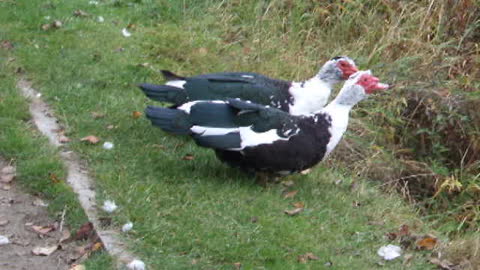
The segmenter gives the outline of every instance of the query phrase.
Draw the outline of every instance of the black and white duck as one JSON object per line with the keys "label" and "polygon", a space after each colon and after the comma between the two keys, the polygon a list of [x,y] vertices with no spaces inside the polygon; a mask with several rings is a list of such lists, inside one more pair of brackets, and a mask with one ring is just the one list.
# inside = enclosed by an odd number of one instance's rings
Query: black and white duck
{"label": "black and white duck", "polygon": [[314,77],[302,82],[297,82],[274,79],[257,73],[235,72],[212,73],[190,77],[179,76],[169,71],[161,71],[168,82],[164,85],[146,84],[148,83],[138,85],[149,98],[158,101],[172,103],[174,108],[189,102],[199,100],[224,100],[237,98],[259,104],[271,106],[294,115],[304,115],[312,113],[323,107],[327,102],[332,89],[335,84],[349,78],[349,76],[358,71],[354,61],[348,57],[342,56],[333,58],[325,63]]}
{"label": "black and white duck", "polygon": [[338,144],[347,128],[352,107],[375,92],[387,89],[388,85],[382,83],[368,71],[359,71],[350,77],[345,83],[336,98],[325,107],[311,115],[296,116],[275,108],[236,99],[209,101],[195,101],[184,104],[174,109],[149,106],[146,110],[146,116],[151,120],[152,124],[170,133],[190,135],[198,145],[214,149],[218,158],[229,164],[249,171],[262,172],[284,175],[302,171],[310,168],[327,157]]}

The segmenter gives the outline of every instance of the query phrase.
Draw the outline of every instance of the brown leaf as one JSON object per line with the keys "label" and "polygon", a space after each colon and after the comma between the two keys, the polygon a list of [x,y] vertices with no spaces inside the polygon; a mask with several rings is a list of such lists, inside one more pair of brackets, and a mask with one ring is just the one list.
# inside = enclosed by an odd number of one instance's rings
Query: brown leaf
{"label": "brown leaf", "polygon": [[91,236],[92,236],[94,232],[94,228],[92,223],[90,222],[86,222],[88,223],[83,224],[77,232],[74,238],[74,240],[82,240],[87,239]]}
{"label": "brown leaf", "polygon": [[293,198],[298,192],[298,190],[293,190],[295,191],[291,191],[284,194],[284,199]]}
{"label": "brown leaf", "polygon": [[306,263],[310,260],[319,260],[319,258],[312,253],[310,252],[307,253],[302,255],[297,256],[299,257],[297,258],[298,262],[302,263]]}
{"label": "brown leaf", "polygon": [[142,115],[142,113],[138,111],[133,111],[132,113],[132,117],[135,119],[137,119],[141,117]]}
{"label": "brown leaf", "polygon": [[72,140],[64,135],[60,135],[59,138],[59,142],[62,143],[67,143],[71,141]]}
{"label": "brown leaf", "polygon": [[63,231],[62,234],[61,238],[59,239],[59,243],[62,243],[67,241],[71,239],[71,233],[70,231],[66,229],[66,230]]}
{"label": "brown leaf", "polygon": [[80,17],[84,17],[89,16],[89,14],[82,10],[78,9],[79,10],[75,10],[73,14],[75,16]]}
{"label": "brown leaf", "polygon": [[410,235],[409,228],[409,226],[405,224],[401,225],[401,226],[399,230],[398,236],[406,236]]}
{"label": "brown leaf", "polygon": [[304,208],[304,203],[302,202],[296,202],[292,204],[294,207],[299,208]]}
{"label": "brown leaf", "polygon": [[455,266],[456,265],[447,260],[441,260],[437,258],[432,258],[428,261],[430,261],[430,263],[437,265],[440,269],[447,270],[453,270]]}
{"label": "brown leaf", "polygon": [[191,154],[187,154],[181,159],[185,160],[189,160],[189,161],[194,159],[194,156]]}
{"label": "brown leaf", "polygon": [[95,119],[97,119],[104,118],[105,116],[105,114],[104,113],[96,112],[91,112],[91,116]]}
{"label": "brown leaf", "polygon": [[54,173],[50,173],[50,180],[54,183],[58,183],[62,181],[57,177],[58,176]]}
{"label": "brown leaf", "polygon": [[44,235],[48,234],[50,232],[55,230],[55,227],[53,225],[43,226],[39,226],[35,225],[31,227],[35,232],[39,234]]}
{"label": "brown leaf", "polygon": [[298,214],[303,211],[303,208],[296,208],[292,210],[284,210],[284,213],[290,216],[294,216]]}
{"label": "brown leaf", "polygon": [[238,270],[241,269],[242,264],[239,262],[238,262],[234,263],[235,270],[236,269]]}
{"label": "brown leaf", "polygon": [[33,254],[37,256],[48,256],[50,255],[58,249],[58,245],[54,245],[56,246],[39,247],[35,247],[32,251]]}
{"label": "brown leaf", "polygon": [[438,241],[437,238],[426,236],[425,237],[417,241],[416,245],[418,249],[432,250],[436,245]]}
{"label": "brown leaf", "polygon": [[91,249],[92,252],[94,252],[102,249],[103,247],[103,243],[101,242],[95,242]]}
{"label": "brown leaf", "polygon": [[11,189],[11,185],[7,184],[6,184],[2,186],[2,189],[6,191],[10,190]]}
{"label": "brown leaf", "polygon": [[80,139],[81,141],[85,141],[90,143],[92,144],[96,144],[101,140],[98,137],[91,135],[85,137]]}
{"label": "brown leaf", "polygon": [[0,47],[6,50],[10,50],[14,48],[14,47],[11,41],[7,40],[4,40],[0,43]]}

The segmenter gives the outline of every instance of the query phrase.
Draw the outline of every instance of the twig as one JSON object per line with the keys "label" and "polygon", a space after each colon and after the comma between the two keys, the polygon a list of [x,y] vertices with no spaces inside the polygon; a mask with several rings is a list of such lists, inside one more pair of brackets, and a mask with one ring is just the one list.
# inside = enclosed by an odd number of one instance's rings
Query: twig
{"label": "twig", "polygon": [[63,227],[66,213],[66,208],[67,206],[65,205],[62,212],[60,224],[59,229],[61,233],[63,231]]}

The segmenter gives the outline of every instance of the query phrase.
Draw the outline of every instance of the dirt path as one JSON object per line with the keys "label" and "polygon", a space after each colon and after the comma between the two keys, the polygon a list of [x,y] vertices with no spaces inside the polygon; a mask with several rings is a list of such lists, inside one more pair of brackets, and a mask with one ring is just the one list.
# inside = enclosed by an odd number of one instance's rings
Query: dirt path
{"label": "dirt path", "polygon": [[[105,229],[100,226],[101,223],[98,217],[98,211],[95,198],[94,181],[89,176],[88,171],[75,153],[63,147],[60,153],[66,166],[68,174],[66,181],[77,195],[79,201],[89,220],[92,224],[103,245],[109,254],[113,256],[117,263],[117,268],[123,268],[126,264],[129,269],[143,269],[143,266],[137,267],[136,264],[135,256],[126,250],[125,243],[122,241],[118,230]],[[41,133],[49,139],[50,144],[57,147],[64,145],[61,139],[65,138],[61,131],[59,123],[49,106],[41,99],[39,92],[32,88],[31,83],[24,79],[20,79],[17,84],[20,91],[30,102],[30,111],[33,122]]]}
{"label": "dirt path", "polygon": [[[56,250],[48,256],[38,256],[33,254],[32,250],[37,247],[48,247],[57,246],[59,240],[62,236],[62,232],[58,228],[43,235],[36,232],[33,226],[58,227],[60,222],[52,219],[48,214],[45,205],[40,199],[25,193],[16,184],[14,180],[9,183],[0,183],[0,235],[8,237],[10,244],[0,245],[0,269],[11,270],[26,270],[35,269],[40,270],[65,269],[69,269],[68,261],[70,260],[72,253],[72,247],[65,247],[60,250]],[[0,172],[9,164],[0,158]]]}

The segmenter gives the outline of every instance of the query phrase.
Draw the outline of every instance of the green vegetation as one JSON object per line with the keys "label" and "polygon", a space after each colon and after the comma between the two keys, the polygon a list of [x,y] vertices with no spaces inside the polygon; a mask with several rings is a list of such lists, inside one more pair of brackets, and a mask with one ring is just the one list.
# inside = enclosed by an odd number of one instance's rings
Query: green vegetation
{"label": "green vegetation", "polygon": [[[0,92],[1,138],[0,153],[23,161],[51,150],[32,146],[43,139],[26,137],[27,124],[18,122],[28,118],[25,102],[13,90],[13,69],[20,66],[56,111],[72,141],[69,146],[87,160],[97,183],[100,199],[113,199],[121,206],[114,218],[114,227],[131,219],[135,229],[128,237],[132,249],[154,269],[234,269],[233,263],[239,262],[247,269],[319,269],[330,260],[337,269],[372,269],[379,266],[376,250],[387,242],[383,235],[406,223],[419,232],[432,231],[473,247],[478,241],[463,242],[463,233],[478,235],[479,207],[478,163],[480,118],[477,111],[480,67],[478,1],[362,1],[258,1],[248,0],[214,1],[135,0],[99,1],[97,6],[86,1],[57,1],[22,0],[0,2],[0,40],[12,41],[14,61],[4,61],[9,68],[0,79],[5,92]],[[314,75],[321,63],[334,56],[343,54],[353,57],[361,69],[371,68],[374,74],[397,86],[389,93],[371,98],[355,110],[349,135],[332,159],[317,167],[309,176],[293,176],[296,185],[286,189],[300,191],[293,199],[283,199],[284,185],[260,188],[246,175],[219,163],[212,152],[195,146],[187,138],[173,137],[151,127],[148,121],[132,117],[132,111],[141,111],[149,102],[134,85],[140,82],[162,82],[158,69],[169,69],[180,74],[194,74],[225,70],[252,71],[283,78],[303,79]],[[63,176],[57,158],[51,164],[24,169],[25,175],[40,175],[42,180],[52,171]],[[116,145],[112,151],[79,142],[85,135],[95,135]],[[416,252],[409,269],[428,269],[424,253]],[[391,189],[396,188],[424,214],[420,219]],[[297,201],[305,202],[305,211],[293,218],[284,214]],[[469,257],[472,248],[450,253],[453,263]],[[296,259],[308,251],[321,259],[302,264]],[[41,25],[60,19],[62,27],[42,30]],[[383,268],[400,269],[402,260],[386,263]],[[125,38],[120,31],[127,27],[133,36]],[[85,11],[88,16],[73,16],[77,9]],[[92,118],[92,112],[104,114],[104,118]],[[181,159],[188,154],[193,155],[194,160]],[[345,179],[340,185],[334,184],[337,179]],[[375,185],[386,188],[382,194]]]}

